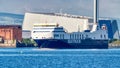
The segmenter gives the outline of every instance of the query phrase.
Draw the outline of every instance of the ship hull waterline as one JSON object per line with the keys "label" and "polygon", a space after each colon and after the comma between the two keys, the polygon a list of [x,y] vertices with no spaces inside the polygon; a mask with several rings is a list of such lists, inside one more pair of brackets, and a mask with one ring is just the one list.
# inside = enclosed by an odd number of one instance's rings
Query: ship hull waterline
{"label": "ship hull waterline", "polygon": [[59,49],[108,49],[108,40],[81,40],[81,43],[68,43],[67,44],[68,40],[64,40],[52,39],[34,39],[34,40],[38,45],[39,48],[46,48]]}

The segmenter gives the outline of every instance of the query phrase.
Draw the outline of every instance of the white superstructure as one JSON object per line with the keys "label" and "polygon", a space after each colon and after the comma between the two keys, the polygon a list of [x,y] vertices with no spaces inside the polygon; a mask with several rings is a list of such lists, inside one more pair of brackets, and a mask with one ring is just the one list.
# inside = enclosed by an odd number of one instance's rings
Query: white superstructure
{"label": "white superstructure", "polygon": [[46,39],[44,38],[51,39],[53,36],[52,31],[54,31],[54,30],[57,26],[56,25],[58,24],[54,23],[41,23],[37,24],[34,24],[33,27],[31,35],[32,39]]}
{"label": "white superstructure", "polygon": [[62,39],[73,40],[71,41],[76,40],[81,41],[79,40],[90,38],[91,39],[100,40],[104,39],[102,40],[107,40],[108,38],[108,34],[106,28],[105,30],[106,26],[103,25],[104,28],[105,26],[105,28],[92,32],[75,32],[69,33],[66,31],[65,30],[63,27],[59,27],[57,23],[43,23],[41,24],[35,24],[33,25],[32,36],[31,34],[32,39]]}

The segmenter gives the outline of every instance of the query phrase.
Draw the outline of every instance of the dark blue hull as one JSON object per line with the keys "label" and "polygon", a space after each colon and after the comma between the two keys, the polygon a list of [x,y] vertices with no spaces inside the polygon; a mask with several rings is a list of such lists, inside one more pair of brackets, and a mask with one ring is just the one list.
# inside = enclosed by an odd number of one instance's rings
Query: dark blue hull
{"label": "dark blue hull", "polygon": [[34,39],[35,41],[38,45],[38,47],[43,48],[49,48],[62,49],[107,49],[108,47],[108,40],[93,40],[89,39],[85,40],[81,40],[81,43],[68,43],[67,44],[68,40],[64,40],[50,39]]}

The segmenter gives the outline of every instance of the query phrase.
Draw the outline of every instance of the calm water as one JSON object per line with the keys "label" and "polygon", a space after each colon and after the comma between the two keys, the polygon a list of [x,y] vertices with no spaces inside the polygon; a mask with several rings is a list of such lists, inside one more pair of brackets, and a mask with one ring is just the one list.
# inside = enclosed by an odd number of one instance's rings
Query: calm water
{"label": "calm water", "polygon": [[120,49],[101,49],[103,50],[95,49],[86,49],[88,50],[82,49],[69,49],[65,50],[67,49],[59,50],[42,50],[35,48],[18,48],[14,49],[14,48],[12,49],[8,48],[2,49],[1,47],[0,52],[0,68],[120,68]]}

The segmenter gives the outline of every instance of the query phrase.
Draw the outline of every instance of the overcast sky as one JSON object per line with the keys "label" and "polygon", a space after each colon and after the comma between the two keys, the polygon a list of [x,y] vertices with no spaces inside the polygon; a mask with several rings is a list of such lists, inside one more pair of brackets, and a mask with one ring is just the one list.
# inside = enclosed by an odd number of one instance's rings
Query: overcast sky
{"label": "overcast sky", "polygon": [[[60,11],[64,13],[74,14],[77,15],[92,16],[93,16],[93,0],[0,0],[0,12],[7,12],[11,13],[24,14],[26,12],[60,12]],[[119,17],[120,19],[120,0],[99,0],[99,15],[102,17]]]}

